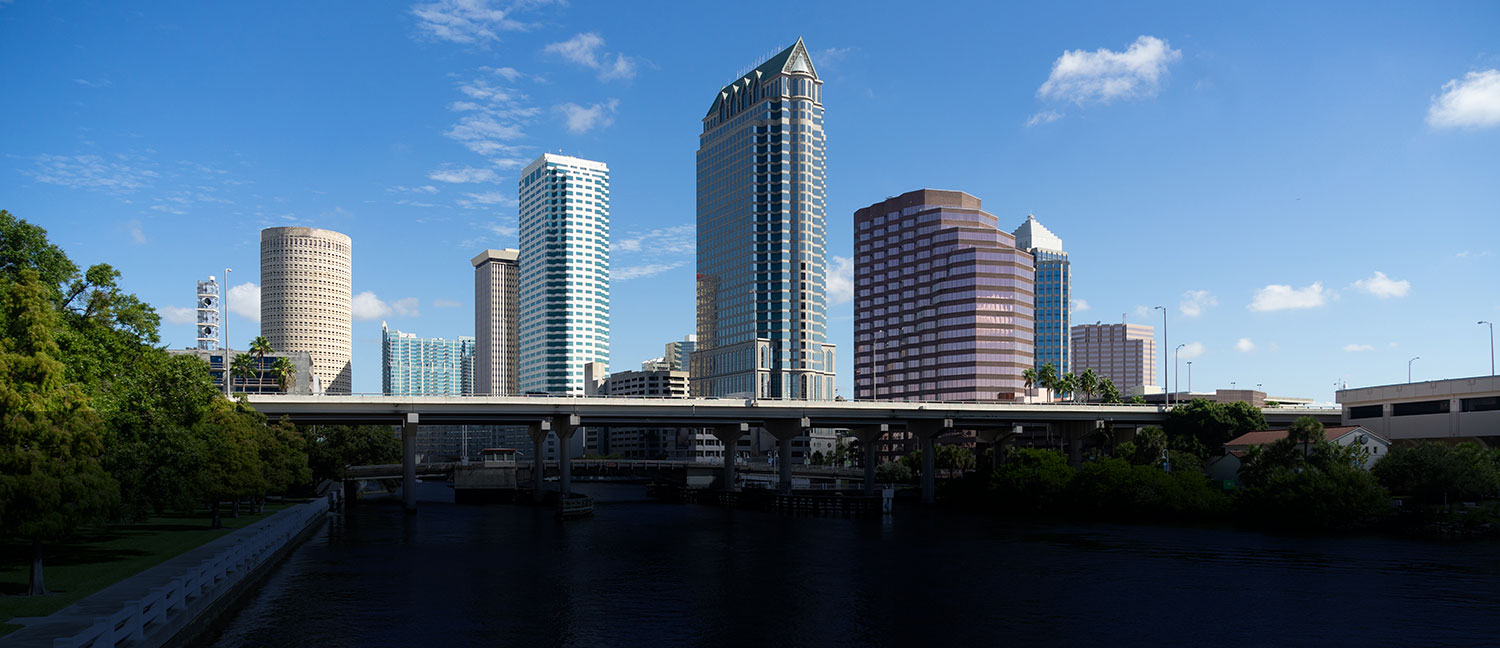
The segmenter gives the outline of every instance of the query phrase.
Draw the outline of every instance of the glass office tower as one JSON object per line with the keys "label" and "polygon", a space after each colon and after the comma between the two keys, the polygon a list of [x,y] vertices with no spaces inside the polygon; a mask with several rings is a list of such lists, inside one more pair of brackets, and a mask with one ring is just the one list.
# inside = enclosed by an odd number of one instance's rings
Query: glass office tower
{"label": "glass office tower", "polygon": [[389,396],[464,396],[473,394],[473,370],[475,339],[462,335],[455,340],[437,338],[421,338],[414,334],[389,329],[382,321],[382,394]]}
{"label": "glass office tower", "polygon": [[605,163],[545,153],[524,169],[519,184],[519,382],[521,391],[565,395],[584,395],[585,367],[595,362],[609,364],[609,173]]}
{"label": "glass office tower", "polygon": [[697,157],[697,349],[692,355],[691,382],[694,395],[766,398],[827,399],[834,398],[835,346],[827,341],[825,145],[821,83],[801,39],[716,93],[703,125]]}
{"label": "glass office tower", "polygon": [[1034,215],[1028,214],[1027,220],[1014,231],[1016,247],[1030,252],[1034,256],[1035,274],[1035,369],[1039,370],[1046,364],[1052,364],[1059,376],[1071,370],[1071,270],[1068,254],[1063,249],[1062,240],[1037,221]]}

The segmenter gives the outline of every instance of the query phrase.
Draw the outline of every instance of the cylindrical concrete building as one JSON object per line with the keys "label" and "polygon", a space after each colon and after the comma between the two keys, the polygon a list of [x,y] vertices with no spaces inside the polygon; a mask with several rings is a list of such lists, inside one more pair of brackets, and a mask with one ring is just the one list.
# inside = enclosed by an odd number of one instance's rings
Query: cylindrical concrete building
{"label": "cylindrical concrete building", "polygon": [[326,394],[347,394],[351,392],[351,323],[351,259],[351,238],[338,232],[308,227],[276,227],[264,229],[261,235],[261,332],[276,352],[306,351],[311,355],[313,376]]}

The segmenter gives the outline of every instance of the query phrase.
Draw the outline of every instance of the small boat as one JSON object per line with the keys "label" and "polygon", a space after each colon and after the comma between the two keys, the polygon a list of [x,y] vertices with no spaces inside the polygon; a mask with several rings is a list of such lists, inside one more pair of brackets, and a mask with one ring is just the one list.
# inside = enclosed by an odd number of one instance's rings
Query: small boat
{"label": "small boat", "polygon": [[563,520],[576,519],[592,516],[594,511],[594,502],[592,498],[585,495],[574,493],[559,500],[558,509],[558,517]]}

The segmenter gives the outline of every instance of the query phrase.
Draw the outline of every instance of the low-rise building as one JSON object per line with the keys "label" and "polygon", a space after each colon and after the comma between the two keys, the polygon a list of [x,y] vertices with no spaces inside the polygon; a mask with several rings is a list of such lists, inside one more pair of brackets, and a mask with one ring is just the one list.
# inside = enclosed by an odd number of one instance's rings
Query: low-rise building
{"label": "low-rise building", "polygon": [[[232,366],[233,358],[238,355],[248,355],[255,370],[250,376],[237,376],[230,370],[232,391],[256,394],[321,394],[322,390],[316,375],[312,371],[312,359],[307,351],[266,353],[263,358],[251,352],[217,349],[211,350],[194,348],[166,350],[170,354],[195,356],[208,364],[211,377],[216,387],[223,391],[226,361]],[[294,371],[287,381],[286,389],[282,389],[282,384],[274,370],[275,361],[283,357],[290,358]]]}
{"label": "low-rise building", "polygon": [[[1288,437],[1289,429],[1251,431],[1225,443],[1223,455],[1208,462],[1204,470],[1212,479],[1238,482],[1238,475],[1243,459],[1252,447],[1267,445]],[[1390,440],[1360,425],[1324,427],[1324,441],[1344,446],[1356,446],[1365,450],[1366,457],[1363,467],[1367,470],[1389,453]]]}
{"label": "low-rise building", "polygon": [[1477,439],[1493,448],[1500,442],[1500,376],[1483,376],[1464,378],[1377,386],[1339,390],[1335,400],[1342,406],[1342,424],[1359,425],[1393,441],[1438,439]]}

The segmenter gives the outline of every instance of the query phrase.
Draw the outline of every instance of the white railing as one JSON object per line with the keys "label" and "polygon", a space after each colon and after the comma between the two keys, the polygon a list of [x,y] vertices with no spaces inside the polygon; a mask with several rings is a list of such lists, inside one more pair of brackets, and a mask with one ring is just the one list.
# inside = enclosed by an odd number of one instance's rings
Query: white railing
{"label": "white railing", "polygon": [[146,634],[177,620],[184,614],[194,613],[221,596],[304,530],[312,519],[326,514],[336,495],[274,514],[265,526],[242,538],[237,538],[234,544],[170,581],[167,585],[151,589],[151,595],[128,603],[119,611],[107,617],[96,617],[93,625],[78,634],[53,640],[54,648],[113,647],[122,642],[142,642]]}

